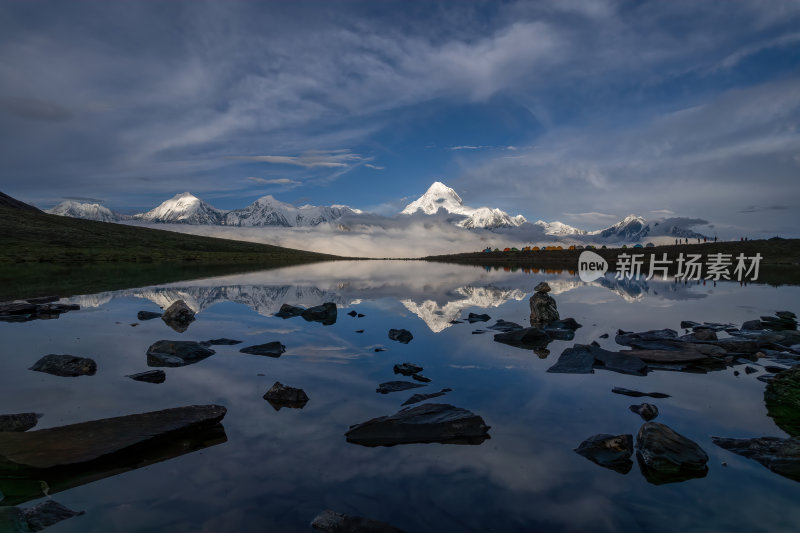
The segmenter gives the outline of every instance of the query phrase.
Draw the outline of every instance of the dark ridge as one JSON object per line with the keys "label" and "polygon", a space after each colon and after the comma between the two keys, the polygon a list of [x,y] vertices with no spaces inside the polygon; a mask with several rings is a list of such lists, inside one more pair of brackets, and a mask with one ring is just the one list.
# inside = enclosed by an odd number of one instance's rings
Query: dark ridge
{"label": "dark ridge", "polygon": [[0,192],[0,207],[22,210],[40,212],[38,208],[20,201],[12,197]]}

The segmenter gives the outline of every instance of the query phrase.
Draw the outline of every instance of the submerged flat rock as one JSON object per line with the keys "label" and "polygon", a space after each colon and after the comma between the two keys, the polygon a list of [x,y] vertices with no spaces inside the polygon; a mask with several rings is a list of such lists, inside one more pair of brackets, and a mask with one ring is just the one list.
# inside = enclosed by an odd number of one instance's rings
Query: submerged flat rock
{"label": "submerged flat rock", "polygon": [[337,308],[335,303],[331,302],[327,302],[304,310],[301,313],[302,318],[308,321],[319,322],[325,325],[334,325],[337,319]]}
{"label": "submerged flat rock", "polygon": [[347,515],[330,510],[326,510],[319,514],[311,523],[311,527],[325,533],[404,533],[403,531],[387,523],[370,519],[364,517]]}
{"label": "submerged flat rock", "polygon": [[655,392],[649,392],[647,393],[620,387],[613,387],[612,390],[613,393],[620,394],[632,397],[644,397],[663,398],[667,398],[671,396],[665,393]]}
{"label": "submerged flat rock", "polygon": [[180,341],[160,340],[148,347],[147,354],[147,365],[153,367],[178,367],[196,363],[216,353],[216,352],[194,341]]}
{"label": "submerged flat rock", "polygon": [[413,335],[408,330],[402,329],[390,329],[388,335],[389,339],[405,344],[407,344],[413,339]]}
{"label": "submerged flat rock", "polygon": [[488,432],[489,428],[481,417],[467,410],[446,404],[424,404],[418,407],[406,408],[390,416],[379,417],[351,427],[346,436],[348,442],[368,446],[390,446],[400,444],[425,443],[479,444],[489,438]]}
{"label": "submerged flat rock", "polygon": [[[525,328],[519,327],[515,329],[501,329],[502,333],[494,334],[494,341],[525,349],[533,349],[546,347],[552,339],[549,334],[542,329],[535,327]],[[498,329],[492,325],[491,329]]]}
{"label": "submerged flat rock", "polygon": [[712,437],[712,441],[718,446],[737,454],[757,461],[772,471],[790,479],[800,482],[800,437],[783,438],[771,437],[766,437],[746,439],[740,439]]}
{"label": "submerged flat rock", "polygon": [[444,388],[437,392],[433,393],[425,394],[417,393],[411,396],[411,397],[401,404],[403,406],[421,402],[426,400],[445,395],[447,392],[451,392],[453,390],[449,388]]}
{"label": "submerged flat rock", "polygon": [[395,392],[407,390],[414,388],[423,387],[427,385],[422,384],[404,381],[392,381],[379,384],[379,385],[376,391],[382,394],[386,394],[391,392]]}
{"label": "submerged flat rock", "polygon": [[10,414],[0,415],[0,432],[24,432],[36,426],[41,415],[36,413],[20,413],[16,414]]}
{"label": "submerged flat rock", "polygon": [[83,511],[78,512],[73,511],[53,500],[49,499],[32,507],[23,509],[11,506],[5,507],[0,507],[0,531],[4,533],[20,533],[37,532],[71,517],[83,515]]}
{"label": "submerged flat rock", "polygon": [[125,376],[136,381],[151,383],[155,384],[159,384],[164,382],[166,378],[166,373],[162,370],[153,370],[149,371],[146,371]]}
{"label": "submerged flat rock", "polygon": [[226,408],[216,405],[195,405],[104,419],[21,433],[0,433],[0,464],[8,463],[22,467],[44,469],[87,462],[145,442],[156,437],[176,431],[219,423],[226,414]]}

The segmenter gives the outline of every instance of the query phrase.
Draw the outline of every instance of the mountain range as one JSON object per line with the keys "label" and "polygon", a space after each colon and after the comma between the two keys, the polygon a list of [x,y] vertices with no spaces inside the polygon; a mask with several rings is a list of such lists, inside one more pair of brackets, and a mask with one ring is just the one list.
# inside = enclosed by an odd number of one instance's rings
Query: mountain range
{"label": "mountain range", "polygon": [[299,207],[279,201],[272,196],[264,196],[246,207],[228,211],[218,209],[188,192],[175,195],[150,211],[129,216],[114,212],[97,203],[83,203],[72,200],[62,202],[46,212],[57,215],[110,222],[138,221],[157,224],[161,223],[245,227],[313,227],[323,224],[335,224],[338,229],[344,230],[355,224],[364,226],[389,224],[393,221],[407,219],[440,220],[465,230],[487,230],[530,242],[542,241],[616,243],[639,242],[646,238],[665,236],[677,238],[700,238],[704,236],[690,229],[691,225],[707,223],[698,219],[663,219],[649,223],[642,217],[633,214],[604,229],[592,231],[583,230],[558,221],[548,222],[540,220],[530,224],[522,214],[513,216],[500,209],[482,206],[475,208],[466,205],[456,191],[437,180],[417,199],[409,204],[395,217],[372,215],[344,205],[319,206],[305,205]]}

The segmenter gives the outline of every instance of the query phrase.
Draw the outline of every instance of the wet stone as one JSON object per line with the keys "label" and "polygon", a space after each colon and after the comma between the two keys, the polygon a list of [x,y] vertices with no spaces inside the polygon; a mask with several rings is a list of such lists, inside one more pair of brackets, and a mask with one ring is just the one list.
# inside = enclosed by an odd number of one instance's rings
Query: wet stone
{"label": "wet stone", "polygon": [[177,332],[181,333],[186,331],[191,323],[195,320],[195,312],[182,300],[177,300],[166,309],[162,315],[161,318],[168,326]]}
{"label": "wet stone", "polygon": [[657,417],[659,413],[657,406],[647,403],[643,403],[636,405],[632,405],[629,407],[631,411],[640,415],[645,421],[649,421]]}
{"label": "wet stone", "polygon": [[413,335],[408,330],[402,329],[390,329],[388,334],[388,338],[395,341],[399,342],[403,344],[407,344],[413,339]]}
{"label": "wet stone", "polygon": [[401,444],[436,442],[446,444],[479,444],[489,438],[488,432],[489,428],[481,417],[467,410],[446,404],[424,404],[419,406],[406,408],[390,416],[379,417],[351,427],[346,436],[348,442],[368,446],[390,446]]}
{"label": "wet stone", "polygon": [[244,341],[230,339],[226,338],[220,338],[216,339],[212,339],[199,343],[206,346],[217,345],[235,345],[240,344]]}
{"label": "wet stone", "polygon": [[629,434],[617,435],[603,434],[599,434],[588,438],[581,443],[574,451],[601,466],[611,469],[620,473],[625,474],[630,471],[633,465],[631,458],[634,450],[633,445],[633,436]]}
{"label": "wet stone", "polygon": [[470,312],[467,319],[469,323],[482,322],[487,322],[492,318],[487,314],[478,314]]}
{"label": "wet stone", "polygon": [[139,311],[137,314],[137,319],[141,321],[145,321],[150,320],[161,317],[162,313],[147,311]]}
{"label": "wet stone", "polygon": [[401,374],[407,376],[411,376],[420,372],[424,369],[421,366],[406,362],[401,364],[395,364],[393,369],[395,374]]}
{"label": "wet stone", "polygon": [[276,381],[271,388],[267,391],[263,397],[266,400],[278,411],[281,407],[298,408],[303,408],[309,400],[308,396],[303,389],[288,386]]}
{"label": "wet stone", "polygon": [[96,372],[97,368],[96,362],[93,359],[64,354],[49,354],[38,360],[30,369],[35,371],[42,372],[57,376],[64,377],[93,376]]}
{"label": "wet stone", "polygon": [[790,479],[800,482],[800,437],[796,436],[789,438],[766,437],[747,439],[712,437],[712,441],[718,446],[742,456],[755,460],[772,471]]}
{"label": "wet stone", "polygon": [[239,350],[241,353],[265,356],[277,358],[287,350],[284,345],[278,341],[274,341],[268,343],[246,347]]}
{"label": "wet stone", "polygon": [[146,371],[125,376],[136,381],[151,383],[155,384],[159,384],[164,382],[166,378],[166,373],[162,370],[153,370],[149,371]]}
{"label": "wet stone", "polygon": [[375,391],[382,394],[407,390],[414,388],[422,387],[427,386],[420,384],[411,382],[401,381],[393,381],[389,382],[381,383]]}
{"label": "wet stone", "polygon": [[708,460],[708,456],[698,444],[661,423],[653,422],[647,422],[640,428],[637,438],[637,457],[642,468],[642,473],[650,483],[659,484],[679,482],[694,478],[705,477],[708,471],[706,464]]}
{"label": "wet stone", "polygon": [[294,306],[287,304],[282,304],[282,305],[278,312],[273,316],[279,317],[285,319],[295,317],[301,315],[305,309],[301,307]]}
{"label": "wet stone", "polygon": [[216,353],[216,352],[194,341],[180,341],[160,340],[148,347],[147,354],[147,365],[153,367],[178,367],[196,363]]}
{"label": "wet stone", "polygon": [[613,393],[620,394],[632,397],[644,397],[663,398],[667,398],[671,396],[665,393],[655,392],[651,392],[647,393],[629,389],[618,387],[613,387],[612,390]]}
{"label": "wet stone", "polygon": [[448,392],[453,390],[449,388],[444,388],[439,391],[434,393],[424,394],[418,393],[413,395],[401,405],[405,406],[424,401],[430,399],[442,396]]}

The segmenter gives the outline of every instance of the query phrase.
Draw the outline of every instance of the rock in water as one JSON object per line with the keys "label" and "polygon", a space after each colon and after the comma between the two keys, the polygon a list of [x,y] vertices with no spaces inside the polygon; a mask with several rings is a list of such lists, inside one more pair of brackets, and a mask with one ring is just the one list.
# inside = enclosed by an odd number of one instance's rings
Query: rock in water
{"label": "rock in water", "polygon": [[64,377],[91,376],[95,374],[97,369],[96,363],[93,359],[64,354],[49,354],[38,360],[30,369],[31,370],[47,373],[52,375]]}
{"label": "rock in water", "polygon": [[351,516],[329,510],[327,510],[315,517],[311,524],[312,528],[328,533],[403,533],[403,531],[392,526],[386,523],[359,516]]}
{"label": "rock in water", "polygon": [[637,438],[637,454],[643,474],[650,483],[659,484],[683,481],[694,478],[705,477],[708,470],[707,466],[708,456],[697,443],[679,434],[664,424],[653,422],[647,422],[640,428]]}
{"label": "rock in water", "polygon": [[17,414],[12,414],[0,415],[0,432],[24,432],[36,426],[41,415],[36,413],[21,413]]}
{"label": "rock in water", "polygon": [[560,317],[557,309],[557,305],[554,298],[548,294],[551,290],[549,286],[546,282],[540,282],[534,289],[535,292],[529,301],[530,305],[530,319],[532,324],[545,324],[554,321],[559,320]]}
{"label": "rock in water", "polygon": [[75,512],[52,500],[48,500],[29,508],[22,509],[12,506],[0,507],[0,531],[10,533],[19,533],[38,532],[63,520],[84,514],[84,512]]}
{"label": "rock in water", "polygon": [[151,367],[178,367],[196,363],[216,353],[215,351],[203,346],[199,343],[192,341],[180,341],[160,340],[148,347],[147,354],[147,364]]}
{"label": "rock in water", "polygon": [[285,319],[300,316],[305,310],[304,308],[290,305],[288,304],[282,304],[282,305],[278,312],[273,315]]}
{"label": "rock in water", "polygon": [[800,437],[800,365],[778,373],[768,384],[764,393],[764,398],[768,413],[777,426],[793,437]]}
{"label": "rock in water", "polygon": [[414,388],[423,387],[427,385],[425,385],[403,381],[392,381],[379,384],[379,385],[376,391],[382,394],[386,394],[392,392],[402,391],[407,390]]}
{"label": "rock in water", "polygon": [[671,396],[664,393],[656,392],[652,392],[646,393],[634,390],[624,388],[620,387],[613,387],[612,390],[613,393],[620,394],[632,397],[643,397],[648,396],[654,398],[667,398]]}
{"label": "rock in water", "polygon": [[634,464],[630,459],[633,453],[633,436],[629,434],[617,435],[603,434],[599,434],[588,438],[581,443],[574,451],[599,465],[613,470],[623,474],[628,473]]}
{"label": "rock in water", "polygon": [[446,404],[424,404],[417,407],[403,409],[393,415],[376,418],[351,427],[346,436],[348,442],[368,446],[390,446],[398,444],[425,443],[479,444],[489,438],[488,432],[489,428],[481,417],[469,411]]}
{"label": "rock in water", "polygon": [[166,378],[166,373],[162,370],[152,370],[129,375],[125,376],[136,381],[151,383],[155,384],[159,384],[164,382]]}
{"label": "rock in water", "polygon": [[499,318],[494,325],[487,327],[490,329],[503,332],[511,332],[525,329],[520,325],[513,322],[504,320]]}
{"label": "rock in water", "polygon": [[643,403],[638,405],[632,405],[629,407],[631,411],[640,415],[645,421],[649,421],[657,417],[659,412],[657,406],[647,403]]}
{"label": "rock in water", "polygon": [[83,463],[120,451],[172,432],[197,427],[211,426],[219,422],[226,415],[226,408],[216,405],[199,406],[195,405],[145,413],[98,420],[21,433],[0,433],[0,455],[7,463],[14,463],[16,467],[43,469]]}
{"label": "rock in water", "polygon": [[716,437],[711,438],[716,445],[742,456],[755,460],[772,471],[795,481],[800,481],[800,437],[783,438],[769,437],[746,439],[736,439]]}
{"label": "rock in water", "polygon": [[447,393],[452,391],[452,389],[444,388],[438,392],[426,394],[422,394],[418,393],[413,395],[401,405],[409,405],[437,397],[441,396]]}
{"label": "rock in water", "polygon": [[470,312],[467,319],[469,323],[482,322],[487,322],[492,318],[487,314],[478,314]]}
{"label": "rock in water", "polygon": [[177,332],[181,333],[186,331],[191,323],[195,320],[195,312],[182,300],[177,300],[165,310],[161,318],[167,325]]}
{"label": "rock in water", "polygon": [[324,325],[333,325],[337,319],[337,308],[335,303],[331,302],[326,302],[321,305],[312,307],[305,310],[300,315],[307,321],[321,322]]}
{"label": "rock in water", "polygon": [[424,369],[421,366],[406,362],[401,364],[395,364],[393,369],[395,374],[401,374],[405,376],[411,376],[420,372]]}
{"label": "rock in water", "polygon": [[522,328],[506,332],[500,333],[494,335],[494,341],[525,349],[537,349],[546,347],[551,340],[550,335],[540,328],[532,327],[530,328]]}
{"label": "rock in water", "polygon": [[219,338],[217,339],[211,339],[200,343],[207,346],[214,345],[226,345],[228,346],[240,344],[244,341],[225,338]]}
{"label": "rock in water", "polygon": [[153,312],[149,311],[139,311],[137,314],[137,319],[141,321],[145,321],[150,320],[161,317],[162,313]]}
{"label": "rock in water", "polygon": [[285,345],[277,341],[267,343],[243,348],[239,350],[242,353],[273,357],[277,358],[286,351]]}
{"label": "rock in water", "polygon": [[413,338],[413,336],[408,330],[402,329],[390,329],[388,335],[389,339],[397,341],[404,344],[408,344]]}
{"label": "rock in water", "polygon": [[298,408],[302,409],[309,400],[308,396],[302,389],[286,386],[281,383],[276,381],[270,389],[264,394],[263,398],[269,402],[276,410],[280,410],[281,407]]}

